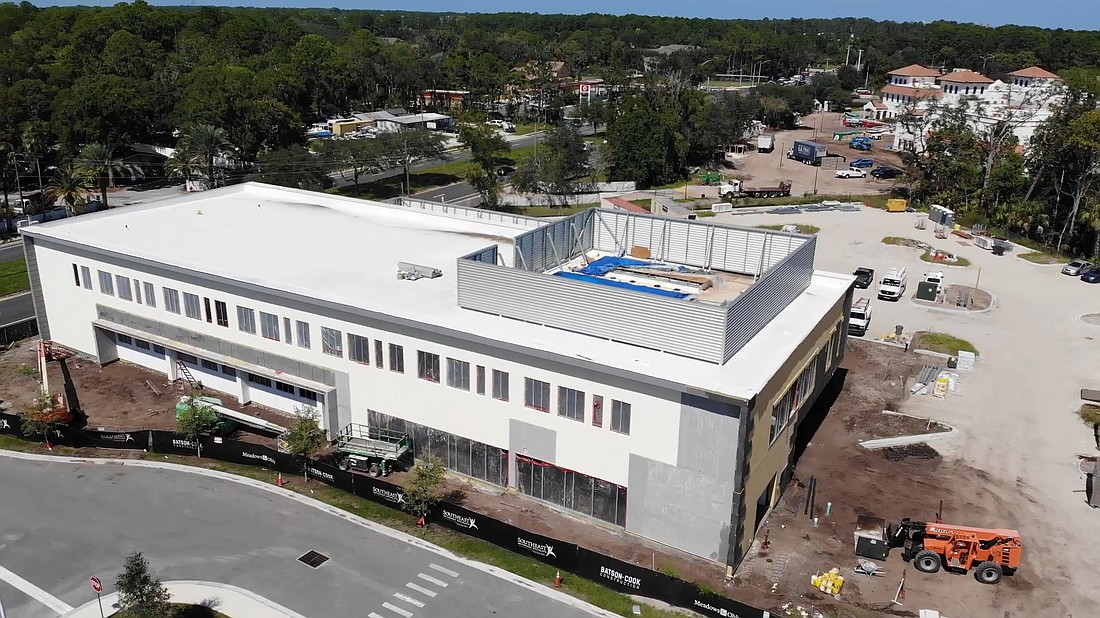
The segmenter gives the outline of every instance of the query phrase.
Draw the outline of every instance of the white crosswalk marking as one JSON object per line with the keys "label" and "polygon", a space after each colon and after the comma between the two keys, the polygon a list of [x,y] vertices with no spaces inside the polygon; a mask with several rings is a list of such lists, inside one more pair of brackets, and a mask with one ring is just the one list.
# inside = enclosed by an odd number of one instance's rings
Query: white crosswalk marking
{"label": "white crosswalk marking", "polygon": [[428,566],[437,571],[441,572],[454,578],[456,578],[460,575],[454,571],[433,563]]}
{"label": "white crosswalk marking", "polygon": [[51,609],[58,614],[63,615],[73,611],[73,608],[61,600],[4,567],[0,567],[0,580],[5,581],[12,586]]}
{"label": "white crosswalk marking", "polygon": [[411,618],[414,614],[404,609],[393,605],[385,601],[381,606],[392,611],[406,618]]}
{"label": "white crosswalk marking", "polygon": [[414,598],[404,594],[398,592],[393,596],[404,601],[419,608],[424,607],[424,603]]}
{"label": "white crosswalk marking", "polygon": [[421,573],[417,576],[424,580],[436,585],[440,587],[447,587],[448,583],[436,578],[426,574]]}
{"label": "white crosswalk marking", "polygon": [[378,614],[375,612],[371,612],[368,614],[368,618],[388,618]]}
{"label": "white crosswalk marking", "polygon": [[438,594],[435,591],[431,590],[412,582],[405,584],[408,588],[423,594],[430,597],[434,597]]}

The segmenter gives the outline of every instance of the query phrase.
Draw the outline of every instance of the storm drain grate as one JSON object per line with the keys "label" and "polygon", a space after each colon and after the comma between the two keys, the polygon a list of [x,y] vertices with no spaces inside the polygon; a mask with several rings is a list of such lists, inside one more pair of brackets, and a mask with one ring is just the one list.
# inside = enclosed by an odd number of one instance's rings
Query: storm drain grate
{"label": "storm drain grate", "polygon": [[323,564],[329,560],[329,557],[314,550],[311,550],[296,559],[299,561],[314,569],[318,568]]}

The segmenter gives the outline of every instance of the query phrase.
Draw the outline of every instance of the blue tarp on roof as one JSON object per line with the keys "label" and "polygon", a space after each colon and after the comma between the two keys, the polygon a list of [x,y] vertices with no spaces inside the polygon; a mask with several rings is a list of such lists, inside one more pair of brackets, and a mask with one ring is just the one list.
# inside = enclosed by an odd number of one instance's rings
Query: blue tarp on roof
{"label": "blue tarp on roof", "polygon": [[[570,279],[585,281],[598,284],[641,292],[661,296],[680,299],[690,296],[690,294],[681,292],[631,284],[602,278],[598,276],[588,275],[581,272],[563,272],[556,273],[555,275]],[[643,262],[635,260],[626,260],[634,264],[621,264],[628,265],[649,264],[649,262]],[[600,258],[607,259],[619,260],[624,258]],[[593,265],[600,261],[598,259]],[[612,269],[608,270],[603,272],[608,272]]]}
{"label": "blue tarp on roof", "polygon": [[610,256],[605,256],[597,259],[589,264],[584,268],[576,271],[582,274],[596,277],[600,277],[620,267],[643,266],[651,266],[654,262],[630,258]]}

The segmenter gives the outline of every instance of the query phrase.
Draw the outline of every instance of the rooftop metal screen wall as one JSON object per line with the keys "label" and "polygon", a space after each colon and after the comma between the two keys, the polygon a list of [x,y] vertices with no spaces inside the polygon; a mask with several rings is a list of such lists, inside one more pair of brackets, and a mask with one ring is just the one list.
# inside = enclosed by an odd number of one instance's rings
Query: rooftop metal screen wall
{"label": "rooftop metal screen wall", "polygon": [[[458,260],[458,302],[461,307],[716,363],[724,363],[808,287],[812,274],[816,241],[815,237],[594,209],[561,220],[516,237],[513,267],[500,266],[494,250],[485,249]],[[711,304],[659,296],[554,276],[546,272],[591,249],[628,256],[634,246],[647,249],[653,259],[759,277],[745,292],[731,302]]]}

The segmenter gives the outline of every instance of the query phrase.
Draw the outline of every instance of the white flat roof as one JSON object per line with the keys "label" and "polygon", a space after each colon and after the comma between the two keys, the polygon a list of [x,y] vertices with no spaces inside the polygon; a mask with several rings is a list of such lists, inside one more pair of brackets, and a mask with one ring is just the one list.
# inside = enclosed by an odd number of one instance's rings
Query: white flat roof
{"label": "white flat roof", "polygon": [[[494,215],[497,221],[456,216],[470,211],[457,208],[446,214],[255,183],[248,183],[132,207],[120,208],[25,228],[24,234],[56,239],[359,308],[531,349],[535,354],[545,351],[744,400],[754,398],[825,314],[845,294],[854,277],[815,271],[810,286],[723,366],[461,308],[457,303],[456,259],[496,243],[506,263],[511,264],[513,238],[533,227],[530,221]],[[406,262],[442,269],[442,278],[405,281],[397,279],[397,262]]]}

